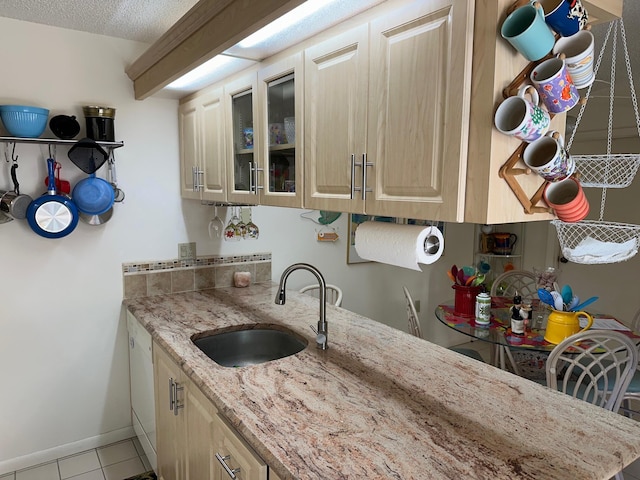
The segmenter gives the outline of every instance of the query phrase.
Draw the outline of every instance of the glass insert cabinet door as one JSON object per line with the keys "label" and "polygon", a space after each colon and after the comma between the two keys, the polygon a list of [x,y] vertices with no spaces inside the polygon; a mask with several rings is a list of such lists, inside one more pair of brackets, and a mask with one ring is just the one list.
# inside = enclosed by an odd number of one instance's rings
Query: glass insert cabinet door
{"label": "glass insert cabinet door", "polygon": [[233,95],[231,100],[232,108],[233,140],[234,161],[233,162],[233,190],[238,192],[257,193],[258,186],[256,180],[256,166],[254,156],[254,129],[253,106],[253,96],[252,89]]}
{"label": "glass insert cabinet door", "polygon": [[267,85],[267,122],[268,158],[266,171],[268,180],[267,187],[269,192],[284,192],[295,194],[296,190],[295,125],[295,83],[293,73],[271,81]]}

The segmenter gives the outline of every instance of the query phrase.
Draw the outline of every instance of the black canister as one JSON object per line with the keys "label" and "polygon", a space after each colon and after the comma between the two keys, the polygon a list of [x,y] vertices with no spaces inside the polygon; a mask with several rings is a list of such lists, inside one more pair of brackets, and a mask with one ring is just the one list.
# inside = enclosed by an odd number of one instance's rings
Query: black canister
{"label": "black canister", "polygon": [[114,126],[115,108],[96,106],[84,106],[83,111],[85,116],[87,137],[96,141],[104,141],[115,142],[115,137]]}

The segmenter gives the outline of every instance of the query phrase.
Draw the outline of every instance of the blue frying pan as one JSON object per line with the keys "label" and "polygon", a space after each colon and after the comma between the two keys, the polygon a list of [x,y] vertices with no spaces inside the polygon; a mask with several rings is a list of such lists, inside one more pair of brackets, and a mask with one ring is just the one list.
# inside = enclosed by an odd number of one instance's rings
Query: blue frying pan
{"label": "blue frying pan", "polygon": [[48,238],[61,238],[71,233],[77,227],[79,216],[77,208],[74,202],[69,198],[65,196],[57,194],[55,188],[54,167],[55,161],[51,158],[47,159],[48,179],[48,192],[30,203],[27,209],[27,218],[29,225],[34,232],[43,237]]}

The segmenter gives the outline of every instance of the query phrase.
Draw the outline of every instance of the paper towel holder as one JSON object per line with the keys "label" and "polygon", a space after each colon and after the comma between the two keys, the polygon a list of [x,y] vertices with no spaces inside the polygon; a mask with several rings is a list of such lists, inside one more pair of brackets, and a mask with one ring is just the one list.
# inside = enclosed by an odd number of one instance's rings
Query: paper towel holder
{"label": "paper towel holder", "polygon": [[438,228],[432,221],[428,236],[424,239],[424,251],[426,254],[433,255],[437,253],[440,249],[440,239],[436,235],[432,233],[432,228]]}

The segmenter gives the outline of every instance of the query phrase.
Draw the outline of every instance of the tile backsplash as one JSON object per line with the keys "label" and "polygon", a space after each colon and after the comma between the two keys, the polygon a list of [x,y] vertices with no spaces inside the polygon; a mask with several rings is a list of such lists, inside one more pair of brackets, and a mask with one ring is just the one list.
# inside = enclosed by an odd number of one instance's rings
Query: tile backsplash
{"label": "tile backsplash", "polygon": [[174,260],[126,263],[122,264],[123,274],[124,298],[132,298],[182,292],[202,290],[220,287],[228,287],[233,285],[233,276],[235,272],[251,272],[252,283],[262,283],[271,281],[271,253],[258,253],[246,255],[227,255],[203,256],[188,260]]}

